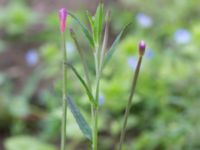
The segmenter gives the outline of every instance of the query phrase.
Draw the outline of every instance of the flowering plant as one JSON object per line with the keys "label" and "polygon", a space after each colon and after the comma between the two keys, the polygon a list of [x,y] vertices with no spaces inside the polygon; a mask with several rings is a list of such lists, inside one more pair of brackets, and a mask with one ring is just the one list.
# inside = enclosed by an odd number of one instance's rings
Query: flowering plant
{"label": "flowering plant", "polygon": [[[100,95],[99,97],[100,82],[102,75],[103,69],[108,63],[116,49],[116,47],[120,40],[124,32],[129,25],[129,24],[124,27],[119,34],[109,49],[107,49],[109,26],[110,12],[108,11],[104,15],[104,7],[102,3],[100,3],[94,16],[92,17],[88,12],[87,15],[90,24],[91,32],[72,12],[68,12],[64,9],[61,9],[59,17],[60,19],[60,25],[62,37],[64,53],[63,54],[63,105],[62,136],[61,149],[64,150],[65,148],[65,142],[66,134],[65,136],[66,128],[66,110],[68,105],[80,129],[84,133],[85,137],[92,141],[92,149],[97,150],[98,146],[98,129],[99,107],[99,103]],[[82,64],[84,69],[85,79],[81,76],[73,65],[67,62],[67,57],[65,43],[65,38],[64,34],[66,26],[65,21],[68,13],[76,22],[79,25],[88,41],[93,53],[95,73],[95,77],[94,83],[92,79],[93,76],[89,74],[89,68],[86,60],[84,51],[79,44],[78,39],[72,27],[70,30],[71,36],[74,42],[79,53]],[[67,78],[67,68],[71,69],[76,77],[78,78],[80,82],[83,86],[85,90],[91,105],[91,117],[92,123],[91,128],[86,121],[78,108],[73,100],[72,96],[66,95],[67,91],[66,92]],[[136,71],[131,89],[131,92],[125,114],[125,119],[122,130],[121,135],[119,147],[120,150],[122,145],[125,134],[126,125],[129,113],[130,106],[136,84],[137,79],[142,59],[145,49],[145,44],[142,40],[139,45],[139,59]],[[105,23],[105,29],[103,27]]]}

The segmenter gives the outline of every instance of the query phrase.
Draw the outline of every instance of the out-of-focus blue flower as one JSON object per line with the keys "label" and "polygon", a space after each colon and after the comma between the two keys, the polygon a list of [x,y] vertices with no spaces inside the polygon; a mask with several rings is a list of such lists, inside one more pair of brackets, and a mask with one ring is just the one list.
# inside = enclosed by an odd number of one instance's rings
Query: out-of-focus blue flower
{"label": "out-of-focus blue flower", "polygon": [[133,56],[131,58],[130,56],[127,60],[128,66],[133,70],[135,70],[137,65],[137,57]]}
{"label": "out-of-focus blue flower", "polygon": [[75,48],[73,44],[74,43],[68,42],[67,41],[66,46],[68,55],[71,56],[73,55],[75,51]]}
{"label": "out-of-focus blue flower", "polygon": [[25,55],[25,59],[28,66],[34,66],[38,63],[39,57],[37,50],[33,49],[30,49]]}
{"label": "out-of-focus blue flower", "polygon": [[139,25],[144,28],[148,28],[152,26],[153,25],[153,21],[151,17],[146,15],[143,13],[139,13],[138,15],[137,13],[136,19]]}
{"label": "out-of-focus blue flower", "polygon": [[181,44],[186,44],[190,42],[191,40],[191,32],[186,29],[182,28],[179,29],[178,28],[174,34],[174,39],[176,43]]}
{"label": "out-of-focus blue flower", "polygon": [[103,104],[105,100],[103,95],[101,94],[100,93],[98,103],[100,106],[103,105]]}
{"label": "out-of-focus blue flower", "polygon": [[144,55],[147,59],[151,59],[154,55],[154,53],[152,49],[147,49]]}

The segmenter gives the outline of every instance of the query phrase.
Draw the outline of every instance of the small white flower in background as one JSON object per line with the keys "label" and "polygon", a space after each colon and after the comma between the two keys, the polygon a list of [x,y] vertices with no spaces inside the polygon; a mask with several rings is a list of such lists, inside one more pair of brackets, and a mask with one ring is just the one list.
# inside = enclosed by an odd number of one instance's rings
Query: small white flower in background
{"label": "small white flower in background", "polygon": [[38,63],[39,57],[38,53],[36,49],[30,49],[30,51],[29,49],[25,55],[25,59],[28,66],[34,66]]}
{"label": "small white flower in background", "polygon": [[68,42],[66,43],[67,53],[68,53],[70,57],[71,56],[74,54],[75,50],[74,44],[70,42]]}
{"label": "small white flower in background", "polygon": [[191,32],[186,29],[182,28],[179,29],[178,28],[174,34],[174,39],[177,44],[186,44],[190,42],[191,40]]}
{"label": "small white flower in background", "polygon": [[128,66],[133,70],[135,70],[137,65],[137,57],[133,56],[131,58],[130,56],[127,60]]}
{"label": "small white flower in background", "polygon": [[103,105],[103,104],[105,100],[103,95],[101,94],[100,93],[98,103],[100,106]]}
{"label": "small white flower in background", "polygon": [[136,19],[138,24],[142,27],[144,28],[148,28],[152,26],[153,25],[153,21],[151,17],[147,15],[144,14],[144,13],[140,13],[136,15]]}

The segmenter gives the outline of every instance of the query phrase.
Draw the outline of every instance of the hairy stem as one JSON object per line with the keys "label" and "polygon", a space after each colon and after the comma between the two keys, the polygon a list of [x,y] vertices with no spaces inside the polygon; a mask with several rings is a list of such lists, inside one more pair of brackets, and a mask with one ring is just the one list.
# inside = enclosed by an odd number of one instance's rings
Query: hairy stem
{"label": "hairy stem", "polygon": [[67,90],[67,67],[66,69],[65,64],[67,61],[67,55],[66,48],[65,39],[65,35],[66,34],[62,33],[62,38],[63,54],[63,60],[62,67],[63,75],[62,79],[63,77],[62,86],[62,102],[63,100],[62,105],[63,109],[62,120],[61,138],[61,150],[66,150],[66,143],[65,145],[66,137],[66,132],[67,116],[67,103],[66,99],[67,93],[66,94]]}
{"label": "hairy stem", "polygon": [[135,74],[133,78],[132,86],[131,87],[131,91],[128,101],[125,112],[123,126],[121,132],[120,138],[119,149],[120,150],[122,149],[122,145],[125,137],[126,128],[129,114],[131,106],[132,100],[133,97],[135,92],[135,88],[136,86],[139,73],[142,60],[142,56],[140,56],[138,61]]}

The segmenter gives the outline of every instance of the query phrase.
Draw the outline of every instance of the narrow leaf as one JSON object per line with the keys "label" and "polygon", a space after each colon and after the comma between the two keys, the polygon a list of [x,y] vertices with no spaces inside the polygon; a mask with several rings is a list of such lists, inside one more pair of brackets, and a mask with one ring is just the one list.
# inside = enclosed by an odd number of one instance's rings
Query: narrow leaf
{"label": "narrow leaf", "polygon": [[103,29],[103,23],[104,9],[103,4],[101,4],[99,17],[99,21],[98,34],[99,40],[101,40],[102,31]]}
{"label": "narrow leaf", "polygon": [[102,45],[102,49],[101,54],[102,52],[102,59],[104,54],[105,54],[108,40],[108,38],[109,26],[108,28],[109,25],[110,11],[107,11],[106,15],[105,26],[104,36]]}
{"label": "narrow leaf", "polygon": [[116,47],[120,40],[126,28],[127,30],[128,26],[132,23],[130,23],[128,24],[124,27],[116,38],[111,47],[106,54],[103,62],[103,66],[104,68],[107,63],[108,63],[116,49]]}
{"label": "narrow leaf", "polygon": [[93,32],[94,28],[94,22],[91,15],[90,15],[88,11],[86,12],[87,16],[88,20],[89,20],[90,26]]}
{"label": "narrow leaf", "polygon": [[78,51],[81,58],[82,63],[86,64],[85,61],[83,53],[83,51],[82,51],[78,42],[77,37],[73,29],[71,27],[70,32],[71,36]]}
{"label": "narrow leaf", "polygon": [[82,24],[80,20],[74,15],[70,12],[69,13],[69,14],[80,26],[84,34],[88,40],[91,46],[94,47],[94,42],[92,37],[90,33],[87,28],[86,28],[84,24]]}
{"label": "narrow leaf", "polygon": [[93,96],[87,85],[84,80],[79,74],[75,68],[70,64],[68,62],[67,66],[68,64],[68,67],[70,67],[79,80],[82,84],[85,89],[90,101],[93,105],[97,106],[97,105],[96,101],[95,101]]}
{"label": "narrow leaf", "polygon": [[88,72],[88,66],[86,60],[84,56],[83,50],[81,50],[80,46],[76,37],[76,35],[72,28],[70,30],[71,36],[74,41],[75,44],[80,56],[82,64],[83,64],[85,76],[86,76],[86,82],[91,92],[91,84]]}
{"label": "narrow leaf", "polygon": [[100,42],[98,41],[102,38],[101,37],[103,26],[103,4],[100,4],[97,9],[95,16],[94,25],[94,32],[93,30],[94,33],[93,34],[95,42]]}
{"label": "narrow leaf", "polygon": [[67,99],[68,105],[73,115],[73,116],[75,119],[80,129],[87,139],[88,138],[90,140],[92,140],[92,134],[91,129],[86,121],[78,108],[71,97],[68,96]]}
{"label": "narrow leaf", "polygon": [[101,52],[100,61],[100,68],[102,72],[102,67],[104,58],[106,51],[108,39],[108,37],[109,27],[108,29],[109,23],[110,11],[107,11],[106,16],[105,24],[105,28],[103,40]]}

